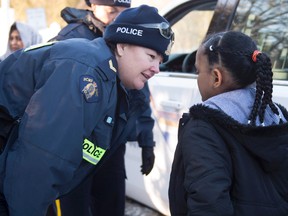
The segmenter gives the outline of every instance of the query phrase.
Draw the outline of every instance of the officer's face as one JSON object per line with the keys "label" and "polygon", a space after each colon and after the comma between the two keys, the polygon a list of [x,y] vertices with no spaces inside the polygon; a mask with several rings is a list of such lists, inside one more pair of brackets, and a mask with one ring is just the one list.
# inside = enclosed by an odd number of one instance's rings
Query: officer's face
{"label": "officer's face", "polygon": [[117,15],[125,9],[126,9],[125,7],[113,6],[98,5],[92,4],[91,7],[93,11],[95,17],[105,24],[106,25],[110,24],[116,17]]}
{"label": "officer's face", "polygon": [[144,87],[144,83],[148,81],[148,79],[152,78],[156,73],[159,73],[159,65],[163,60],[162,56],[155,51],[154,50],[138,46],[126,44],[117,44],[116,52],[116,56],[118,64],[118,70],[119,76],[124,86],[129,89],[141,89]]}

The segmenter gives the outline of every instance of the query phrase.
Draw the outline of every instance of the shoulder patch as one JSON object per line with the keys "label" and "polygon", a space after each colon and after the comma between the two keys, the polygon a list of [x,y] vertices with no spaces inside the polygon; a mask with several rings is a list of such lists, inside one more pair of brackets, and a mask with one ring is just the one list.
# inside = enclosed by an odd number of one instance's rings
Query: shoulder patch
{"label": "shoulder patch", "polygon": [[80,90],[83,95],[84,95],[86,102],[98,102],[100,98],[101,95],[99,94],[101,93],[99,90],[99,85],[96,81],[96,79],[92,76],[88,75],[84,75],[80,77]]}
{"label": "shoulder patch", "polygon": [[52,42],[42,43],[41,43],[33,45],[30,46],[25,49],[24,48],[24,52],[31,51],[29,50],[34,50],[39,48],[48,46],[52,45],[58,41],[50,41]]}
{"label": "shoulder patch", "polygon": [[114,67],[113,62],[110,58],[109,62],[109,66],[112,71],[117,72],[117,69]]}

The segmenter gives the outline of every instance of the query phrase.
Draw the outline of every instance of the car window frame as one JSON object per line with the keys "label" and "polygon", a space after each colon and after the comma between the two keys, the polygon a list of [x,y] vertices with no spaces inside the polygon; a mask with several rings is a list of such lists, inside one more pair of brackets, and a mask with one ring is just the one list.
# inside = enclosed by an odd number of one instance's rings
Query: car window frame
{"label": "car window frame", "polygon": [[[210,8],[214,10],[214,14],[213,15],[206,34],[204,35],[203,39],[209,34],[214,32],[218,32],[228,30],[231,26],[233,19],[235,13],[240,0],[187,0],[176,6],[171,5],[166,8],[166,10],[162,11],[163,16],[168,20],[171,25],[173,30],[173,25],[190,12],[194,10],[201,10]],[[182,61],[182,63],[187,64],[194,65],[194,57],[196,53],[197,49],[189,53],[181,53],[176,56],[171,55],[168,61],[160,65],[160,71],[170,73],[168,72],[175,73],[185,73],[192,74],[195,72],[193,68],[189,71],[185,71],[182,69],[179,71],[171,70],[172,66],[176,64],[176,62]],[[177,39],[177,35],[175,35],[176,41]]]}

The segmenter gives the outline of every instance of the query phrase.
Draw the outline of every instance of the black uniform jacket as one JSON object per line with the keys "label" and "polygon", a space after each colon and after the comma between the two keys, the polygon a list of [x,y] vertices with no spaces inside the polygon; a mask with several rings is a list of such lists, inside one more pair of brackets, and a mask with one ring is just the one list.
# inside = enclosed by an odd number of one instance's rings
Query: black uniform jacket
{"label": "black uniform jacket", "polygon": [[[0,156],[1,172],[1,186],[9,207],[10,215],[23,215],[37,216],[44,215],[49,204],[58,197],[69,192],[97,167],[97,162],[105,151],[103,158],[112,150],[111,141],[113,126],[116,120],[115,116],[118,94],[124,94],[123,101],[118,101],[120,108],[118,114],[125,117],[128,107],[125,90],[117,80],[117,61],[101,37],[92,41],[84,39],[72,39],[55,43],[49,46],[23,51],[17,51],[6,59],[0,65],[0,106],[1,110],[0,121],[0,136],[5,140],[9,130],[7,125],[12,119],[19,122],[19,132],[16,140],[10,141]],[[89,152],[97,158],[90,158]]]}
{"label": "black uniform jacket", "polygon": [[64,40],[72,38],[85,38],[91,40],[96,39],[94,38],[102,37],[103,33],[105,27],[104,24],[93,15],[92,11],[79,9],[69,7],[65,7],[61,12],[61,16],[68,24],[53,38],[49,40],[51,41],[58,40],[56,41]]}
{"label": "black uniform jacket", "polygon": [[[170,178],[169,193],[170,210],[172,216],[188,215],[195,216],[273,216],[284,216],[288,214],[288,123],[264,127],[254,127],[240,124],[222,112],[205,107],[202,105],[196,105],[190,108],[190,116],[184,115],[179,124],[179,131],[178,144],[176,149]],[[287,112],[282,106],[281,109],[286,119],[288,116]]]}

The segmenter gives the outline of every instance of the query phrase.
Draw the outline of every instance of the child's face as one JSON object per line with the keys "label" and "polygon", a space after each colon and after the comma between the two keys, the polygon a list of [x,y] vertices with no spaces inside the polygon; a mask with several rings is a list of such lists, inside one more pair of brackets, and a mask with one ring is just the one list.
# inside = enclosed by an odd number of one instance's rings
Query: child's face
{"label": "child's face", "polygon": [[202,46],[197,50],[196,57],[195,66],[197,70],[198,76],[197,81],[199,90],[202,97],[202,101],[204,101],[215,95],[215,90],[213,86],[215,77],[213,75],[211,66],[209,64],[207,56],[203,54],[204,50]]}
{"label": "child's face", "polygon": [[198,76],[197,83],[198,81],[198,86],[200,93],[202,97],[202,101],[205,101],[210,98],[219,94],[230,91],[236,89],[240,88],[235,82],[229,71],[222,65],[218,63],[215,63],[212,65],[209,64],[208,57],[207,55],[204,55],[204,48],[201,46],[198,50],[196,54],[196,57],[195,66],[197,70]]}
{"label": "child's face", "polygon": [[129,89],[138,89],[138,90],[143,88],[145,83],[157,73],[159,73],[159,66],[163,59],[162,56],[155,51],[151,49],[146,48],[139,46],[124,44],[117,44],[117,52],[116,50],[117,55],[118,69],[119,77],[125,87]]}

